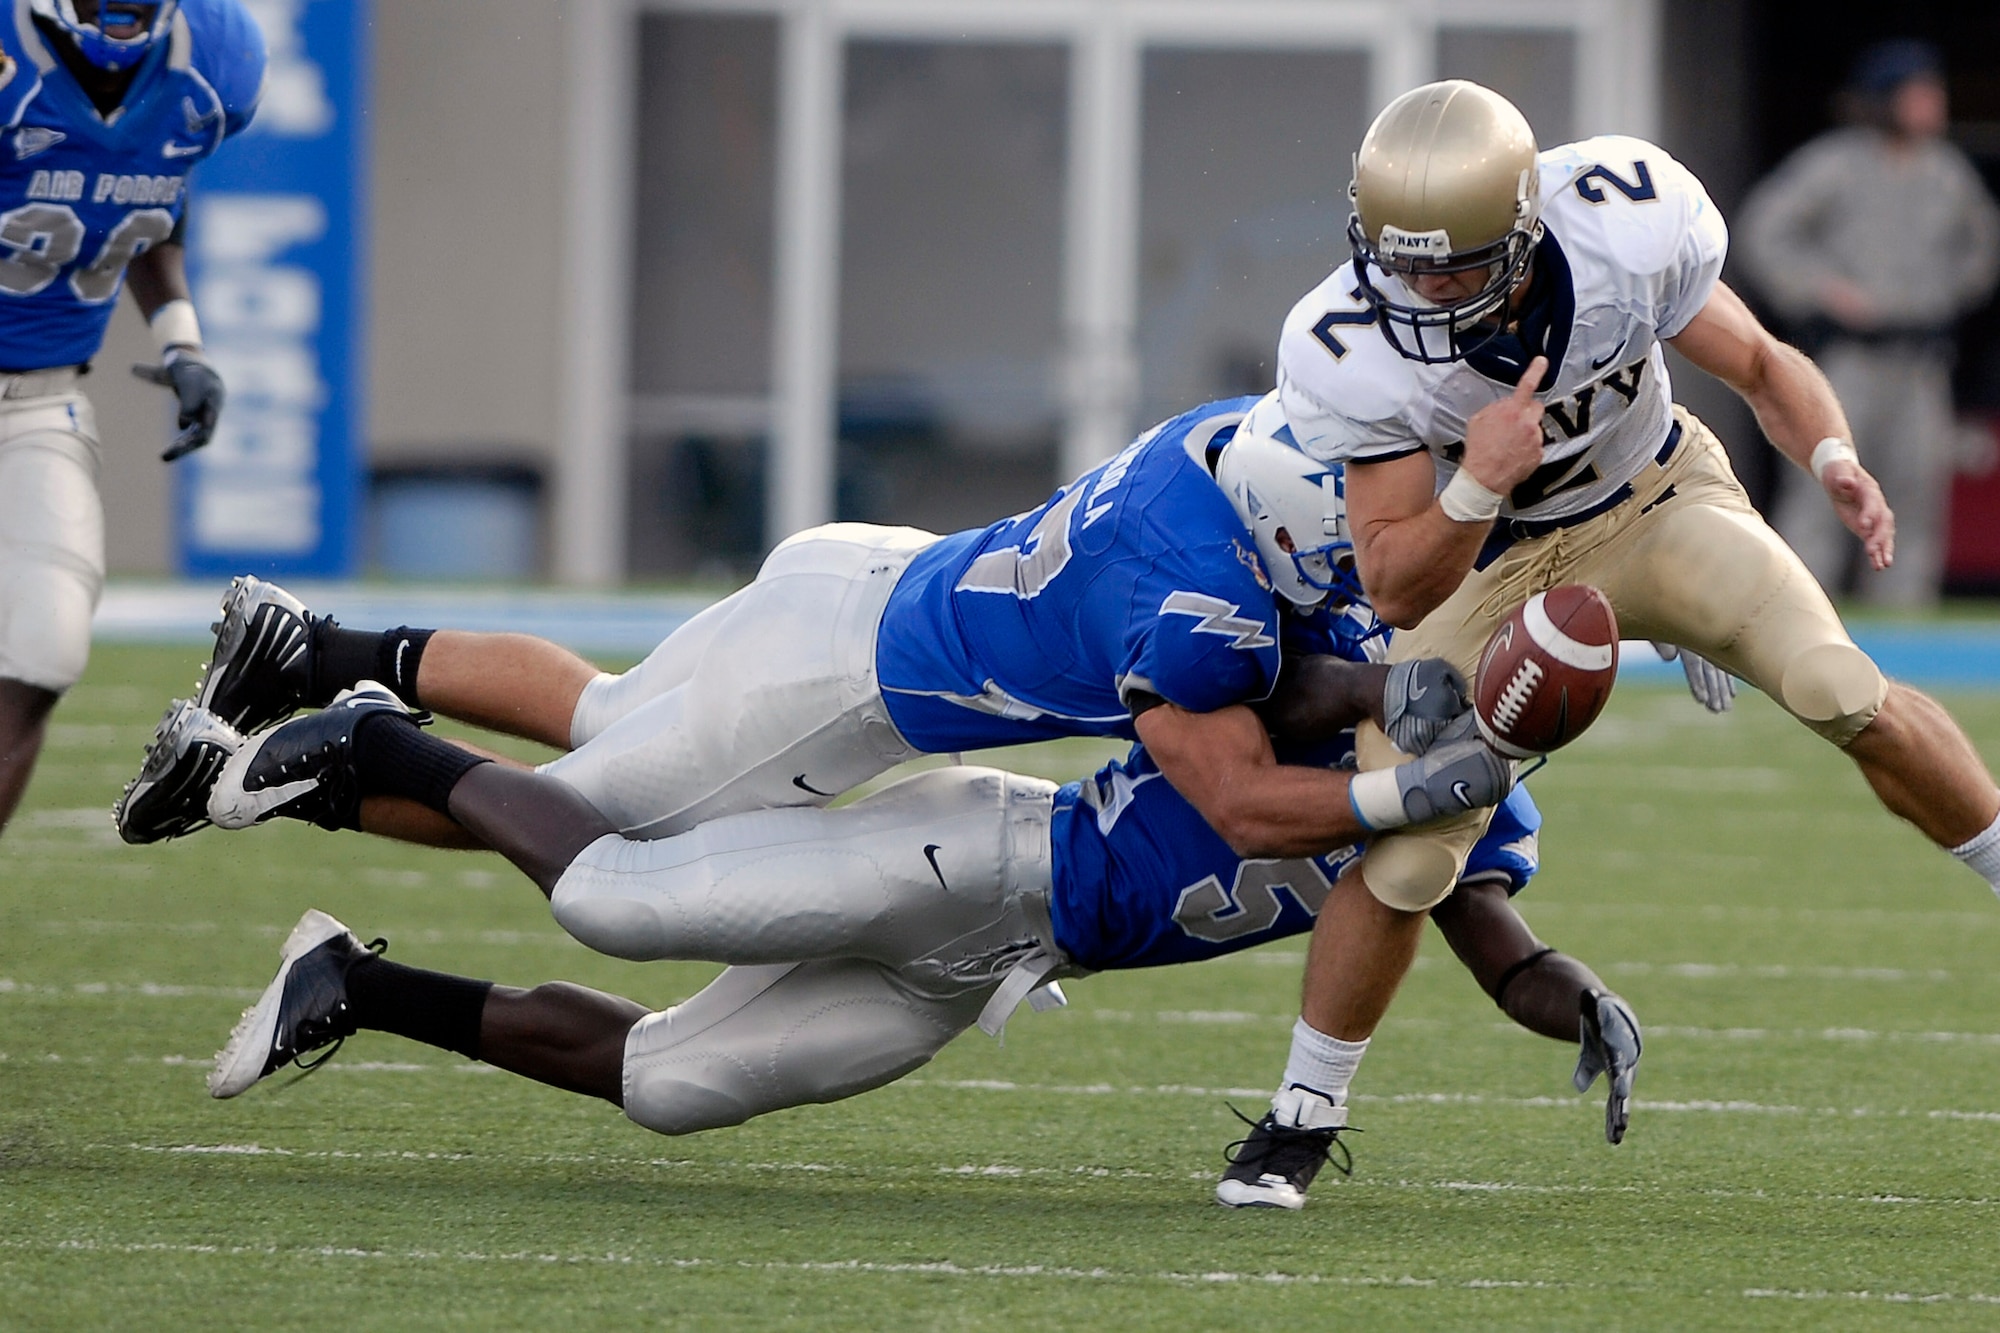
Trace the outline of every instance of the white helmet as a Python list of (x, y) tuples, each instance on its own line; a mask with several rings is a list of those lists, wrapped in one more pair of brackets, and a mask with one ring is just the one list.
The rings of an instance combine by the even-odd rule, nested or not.
[(1277, 591), (1302, 608), (1316, 607), (1337, 592), (1345, 602), (1360, 604), (1364, 599), (1353, 561), (1353, 548), (1345, 517), (1343, 473), (1337, 464), (1330, 467), (1273, 438), (1240, 429), (1223, 449), (1214, 470), (1216, 480), (1252, 536)]

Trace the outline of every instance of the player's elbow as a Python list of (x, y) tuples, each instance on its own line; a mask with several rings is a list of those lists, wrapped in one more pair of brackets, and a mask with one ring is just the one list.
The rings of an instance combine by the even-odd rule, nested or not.
[(1370, 590), (1370, 604), (1378, 618), (1398, 630), (1408, 630), (1418, 625), (1434, 604), (1430, 600), (1411, 593), (1393, 590), (1378, 594)]

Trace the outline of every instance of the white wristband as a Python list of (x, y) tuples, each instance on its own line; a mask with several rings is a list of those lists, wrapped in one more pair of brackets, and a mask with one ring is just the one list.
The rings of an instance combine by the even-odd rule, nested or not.
[(1834, 462), (1843, 461), (1858, 463), (1858, 455), (1854, 447), (1847, 441), (1838, 437), (1827, 437), (1817, 444), (1810, 457), (1809, 468), (1816, 480), (1823, 482), (1825, 469)]
[(1487, 523), (1499, 515), (1503, 497), (1485, 487), (1462, 466), (1455, 473), (1438, 496), (1439, 503), (1446, 516), (1456, 522), (1467, 523)]
[(199, 350), (202, 346), (202, 337), (195, 310), (190, 300), (179, 298), (167, 302), (156, 310), (148, 323), (156, 348), (164, 356), (170, 347), (189, 347)]
[(1395, 769), (1379, 769), (1355, 774), (1350, 780), (1349, 793), (1351, 806), (1362, 824), (1373, 831), (1399, 827), (1408, 823), (1408, 816), (1404, 808)]

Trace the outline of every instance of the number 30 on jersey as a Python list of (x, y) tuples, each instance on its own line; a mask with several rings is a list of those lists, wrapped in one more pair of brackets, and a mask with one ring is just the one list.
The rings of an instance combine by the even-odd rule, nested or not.
[[(21, 297), (32, 296), (48, 287), (80, 254), (88, 229), (73, 209), (63, 203), (30, 203), (0, 215), (0, 292)], [(69, 275), (69, 286), (79, 300), (94, 305), (114, 298), (130, 260), (171, 236), (175, 220), (167, 209), (149, 208), (129, 212), (111, 231), (95, 257)]]

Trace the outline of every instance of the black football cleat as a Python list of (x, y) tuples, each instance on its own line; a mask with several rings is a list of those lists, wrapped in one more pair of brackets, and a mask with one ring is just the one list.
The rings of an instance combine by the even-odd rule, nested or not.
[(354, 734), (359, 723), (376, 713), (392, 712), (413, 722), (428, 719), (415, 716), (394, 694), (375, 682), (365, 681), (337, 696), (327, 709), (288, 721), (247, 739), (220, 772), (209, 793), (208, 818), (220, 829), (241, 829), (279, 817), (298, 819), (329, 829), (357, 829), (361, 796), (354, 764)]
[(125, 787), (111, 814), (121, 838), (129, 844), (147, 844), (187, 835), (209, 824), (208, 799), (213, 783), (233, 754), (245, 744), (241, 734), (192, 701), (178, 700), (169, 705), (147, 747), (141, 772)]
[[(1231, 1145), (1226, 1154), (1229, 1165), (1216, 1189), (1216, 1201), (1230, 1207), (1303, 1208), (1306, 1192), (1322, 1168), (1331, 1161), (1341, 1174), (1352, 1175), (1352, 1157), (1347, 1145), (1338, 1136), (1347, 1129), (1345, 1106), (1335, 1106), (1312, 1091), (1302, 1125), (1281, 1124), (1275, 1110), (1253, 1123), (1239, 1112), (1235, 1112), (1251, 1128), (1249, 1135)], [(1295, 1091), (1307, 1091), (1294, 1088), (1280, 1094), (1282, 1100)]]
[(312, 615), (300, 600), (276, 585), (251, 576), (234, 578), (221, 603), (221, 619), (210, 627), (216, 636), (215, 648), (200, 682), (196, 702), (244, 733), (258, 731), (288, 717), (306, 704), (310, 696), (311, 643), (314, 625), (324, 619)]
[[(307, 911), (284, 942), (277, 974), (254, 1005), (243, 1014), (214, 1063), (208, 1079), (209, 1093), (220, 1100), (237, 1096), (262, 1079), (295, 1061), (308, 1072), (329, 1060), (342, 1041), (357, 1030), (347, 998), (346, 977), (354, 963), (385, 951), (387, 942), (379, 939), (366, 946), (338, 920), (316, 909)], [(335, 1048), (308, 1064), (301, 1057), (328, 1047)]]
[(1613, 1145), (1620, 1143), (1627, 1129), (1634, 1073), (1643, 1048), (1638, 1020), (1627, 1004), (1615, 994), (1588, 989), (1581, 995), (1580, 1056), (1572, 1080), (1578, 1092), (1586, 1092), (1599, 1074), (1607, 1075), (1606, 1140)]

